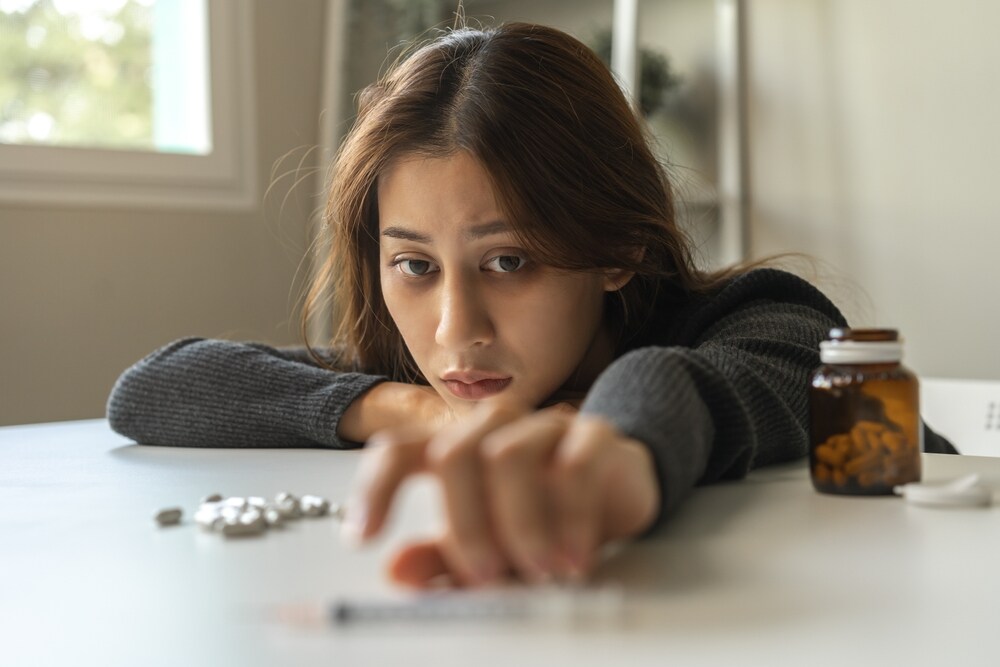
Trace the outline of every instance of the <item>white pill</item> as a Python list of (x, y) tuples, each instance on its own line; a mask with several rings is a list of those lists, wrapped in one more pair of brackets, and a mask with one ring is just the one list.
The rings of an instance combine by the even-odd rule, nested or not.
[(240, 515), (239, 519), (240, 523), (264, 526), (264, 518), (262, 512), (255, 508), (250, 507)]
[(265, 529), (266, 525), (260, 512), (254, 508), (249, 508), (244, 511), (231, 512), (236, 508), (224, 508), (222, 512), (223, 516), (215, 526), (215, 529), (225, 535), (244, 535), (260, 533)]
[(202, 504), (195, 513), (194, 517), (197, 522), (199, 519), (214, 518), (218, 518), (221, 514), (222, 508), (218, 506), (214, 506), (211, 504)]
[(269, 507), (264, 510), (264, 517), (265, 521), (269, 527), (279, 527), (283, 525), (284, 519), (282, 515), (276, 507)]
[(222, 520), (222, 511), (227, 506), (221, 501), (202, 503), (194, 516), (195, 522), (202, 528), (206, 530), (213, 530), (216, 522)]
[(155, 521), (161, 526), (175, 525), (179, 523), (182, 516), (182, 510), (179, 508), (173, 507), (175, 508), (167, 508), (159, 510), (154, 516)]
[(202, 498), (201, 501), (202, 504), (213, 502), (217, 502), (223, 500), (223, 496), (218, 493), (213, 493)]
[(283, 518), (288, 519), (298, 519), (301, 515), (301, 508), (298, 500), (292, 497), (277, 501), (276, 508)]
[(219, 515), (228, 522), (233, 521), (238, 521), (244, 510), (234, 506), (225, 506), (219, 509)]
[(256, 508), (261, 509), (267, 506), (267, 501), (264, 497), (252, 496), (246, 499), (248, 505)]
[(247, 506), (247, 502), (246, 498), (233, 496), (235, 497), (229, 497), (224, 500), (225, 504), (231, 507), (235, 507), (241, 510)]
[(328, 513), (330, 506), (329, 501), (322, 497), (311, 495), (303, 495), (301, 502), (302, 513), (312, 517), (322, 516)]

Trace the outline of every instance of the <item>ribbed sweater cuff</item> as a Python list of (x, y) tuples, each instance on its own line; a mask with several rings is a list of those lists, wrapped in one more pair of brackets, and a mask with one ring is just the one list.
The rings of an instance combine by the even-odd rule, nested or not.
[(373, 387), (387, 380), (385, 376), (377, 376), (354, 373), (339, 373), (337, 377), (337, 383), (333, 385), (325, 392), (325, 396), (313, 406), (307, 409), (307, 427), (305, 437), (332, 448), (341, 449), (359, 448), (365, 444), (338, 438), (336, 434), (341, 418), (354, 401)]
[(715, 431), (709, 411), (690, 376), (685, 370), (681, 354), (669, 348), (644, 348), (625, 355), (612, 364), (597, 380), (581, 408), (582, 412), (599, 415), (610, 421), (625, 435), (646, 444), (652, 454), (661, 491), (661, 509), (652, 529), (658, 527), (669, 513), (680, 504), (703, 474), (708, 460)]

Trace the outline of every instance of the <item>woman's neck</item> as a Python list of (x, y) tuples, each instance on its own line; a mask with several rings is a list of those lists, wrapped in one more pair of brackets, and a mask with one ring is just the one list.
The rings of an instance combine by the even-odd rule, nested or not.
[(603, 324), (598, 329), (580, 363), (570, 377), (561, 388), (562, 392), (580, 393), (585, 394), (600, 374), (614, 359), (614, 352), (615, 348), (613, 338), (607, 325)]

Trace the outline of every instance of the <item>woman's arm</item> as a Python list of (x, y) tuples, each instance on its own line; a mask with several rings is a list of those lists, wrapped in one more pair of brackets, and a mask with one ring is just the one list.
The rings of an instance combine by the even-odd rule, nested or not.
[[(307, 362), (307, 357), (294, 350), (284, 351), (259, 344), (191, 338), (169, 343), (126, 370), (117, 381), (108, 400), (107, 415), (113, 430), (145, 444), (205, 447), (357, 447), (377, 424), (389, 425), (394, 417), (377, 418), (376, 412), (386, 402), (373, 400), (357, 407), (346, 431), (339, 428), (349, 408), (387, 379), (383, 377), (357, 373), (329, 371)], [(403, 395), (402, 387), (396, 387), (395, 395)], [(375, 398), (382, 398), (387, 392), (381, 391)]]
[(808, 451), (808, 388), (811, 375), (819, 365), (818, 345), (832, 327), (845, 324), (840, 313), (814, 289), (784, 273), (768, 272), (762, 278), (780, 287), (791, 286), (789, 299), (760, 298), (760, 290), (742, 289), (743, 295), (721, 297), (732, 301), (701, 322), (689, 345), (639, 348), (619, 358), (598, 378), (582, 408), (582, 412), (604, 416), (625, 434), (647, 444), (653, 456), (661, 486), (662, 504), (657, 524), (676, 507), (696, 484), (743, 477), (754, 467), (800, 458)]
[(365, 442), (375, 433), (399, 424), (417, 424), (432, 431), (437, 430), (453, 419), (452, 411), (432, 387), (393, 382), (381, 382), (362, 394), (347, 407), (339, 421), (337, 429), (337, 437), (354, 442)]
[(683, 312), (675, 313), (652, 343), (618, 358), (599, 376), (577, 415), (543, 411), (527, 414), (486, 403), (476, 414), (434, 434), (406, 428), (377, 435), (363, 464), (344, 528), (363, 542), (379, 532), (399, 483), (416, 472), (432, 472), (442, 485), (447, 523), (442, 535), (398, 551), (391, 570), (398, 581), (425, 586), (443, 574), (466, 586), (490, 583), (509, 569), (530, 581), (556, 576), (584, 576), (594, 564), (600, 545), (610, 540), (633, 537), (655, 527), (696, 484), (743, 476), (754, 466), (802, 457), (807, 450), (809, 378), (819, 364), (818, 345), (832, 327), (846, 324), (838, 310), (814, 288), (787, 273), (760, 270), (740, 277), (715, 296), (694, 302)]
[(544, 580), (547, 575), (583, 576), (594, 566), (598, 547), (611, 540), (634, 537), (655, 527), (697, 484), (743, 476), (754, 466), (802, 457), (807, 447), (808, 380), (818, 363), (818, 343), (837, 322), (830, 314), (798, 304), (755, 300), (720, 316), (692, 346), (650, 346), (633, 351), (613, 362), (595, 382), (578, 415), (538, 412), (528, 416), (488, 409), (439, 434), (395, 432), (376, 436), (376, 445), (366, 458), (344, 527), (365, 541), (379, 532), (398, 485), (413, 472), (432, 472), (441, 482), (448, 521), (444, 535), (399, 550), (390, 569), (398, 581), (423, 587), (444, 574), (464, 585), (488, 585), (508, 567), (529, 581)]
[(401, 582), (425, 587), (444, 574), (462, 585), (487, 585), (512, 570), (528, 581), (543, 581), (549, 576), (585, 576), (595, 564), (599, 547), (609, 541), (634, 537), (651, 529), (698, 483), (745, 475), (752, 466), (801, 456), (806, 451), (807, 380), (818, 363), (818, 343), (835, 322), (827, 313), (796, 304), (754, 300), (717, 317), (692, 346), (642, 347), (614, 361), (596, 381), (578, 414), (545, 410), (529, 414), (490, 405), (443, 431), (432, 434), (409, 428), (377, 435), (360, 471), (344, 528), (363, 542), (380, 532), (396, 490), (405, 478), (418, 472), (431, 472), (441, 484), (447, 521), (443, 535), (399, 550), (390, 571)]

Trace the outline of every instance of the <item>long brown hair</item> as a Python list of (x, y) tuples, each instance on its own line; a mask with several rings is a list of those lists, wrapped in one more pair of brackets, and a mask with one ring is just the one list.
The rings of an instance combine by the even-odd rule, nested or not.
[(666, 172), (653, 153), (643, 124), (636, 116), (605, 64), (582, 42), (556, 29), (521, 22), (488, 29), (461, 28), (448, 31), (412, 52), (360, 95), (358, 115), (336, 158), (325, 217), (331, 249), (305, 303), (304, 323), (331, 288), (341, 311), (333, 346), (340, 351), (341, 365), (403, 381), (423, 380), (384, 304), (379, 285), (377, 180), (390, 161), (408, 153), (440, 158), (464, 150), (479, 160), (485, 169), (508, 222), (534, 260), (562, 269), (587, 271), (617, 269), (634, 272), (634, 278), (607, 299), (606, 316), (621, 349), (640, 332), (655, 307), (663, 308), (666, 301), (711, 289), (724, 276), (700, 272), (695, 266), (687, 237), (677, 226), (672, 192)]

